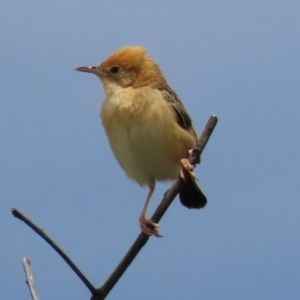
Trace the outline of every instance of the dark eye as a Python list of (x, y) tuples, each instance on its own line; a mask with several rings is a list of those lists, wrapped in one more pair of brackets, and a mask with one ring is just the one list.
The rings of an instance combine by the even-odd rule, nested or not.
[(120, 68), (119, 66), (112, 66), (110, 70), (112, 74), (117, 74), (119, 72)]

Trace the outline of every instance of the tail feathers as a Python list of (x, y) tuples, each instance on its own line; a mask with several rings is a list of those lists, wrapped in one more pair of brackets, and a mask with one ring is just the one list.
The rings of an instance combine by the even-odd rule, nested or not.
[(188, 208), (198, 208), (198, 209), (202, 208), (206, 205), (207, 201), (206, 197), (194, 180), (187, 180), (189, 181), (184, 181), (182, 187), (181, 191), (179, 193), (179, 198), (181, 203)]

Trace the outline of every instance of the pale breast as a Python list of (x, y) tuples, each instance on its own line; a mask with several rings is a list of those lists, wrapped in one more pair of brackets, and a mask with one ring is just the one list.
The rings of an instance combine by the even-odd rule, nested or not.
[(156, 180), (162, 181), (175, 179), (179, 175), (180, 169), (179, 159), (188, 156), (188, 150), (192, 147), (194, 142), (191, 134), (179, 127), (175, 120), (174, 113), (170, 108), (167, 102), (163, 100), (160, 92), (152, 89), (136, 91), (136, 88), (133, 92), (129, 90), (130, 93), (121, 93), (105, 100), (102, 106), (101, 113), (101, 118), (112, 150), (116, 158), (128, 176), (141, 185), (145, 185)]

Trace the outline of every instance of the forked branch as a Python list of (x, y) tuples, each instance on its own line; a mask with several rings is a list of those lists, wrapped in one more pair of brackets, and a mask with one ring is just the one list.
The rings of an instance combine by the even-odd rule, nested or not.
[[(141, 249), (147, 242), (150, 237), (141, 232), (135, 241), (123, 258), (119, 264), (106, 281), (100, 288), (95, 288), (71, 260), (42, 229), (39, 228), (31, 221), (16, 209), (12, 209), (13, 215), (23, 221), (47, 242), (65, 261), (78, 276), (90, 291), (92, 294), (91, 300), (104, 300), (106, 297), (134, 259)], [(193, 149), (189, 158), (190, 163), (194, 165), (200, 163), (200, 156), (204, 149), (217, 123), (218, 119), (215, 115), (211, 115), (196, 145)], [(180, 190), (183, 182), (179, 178), (164, 195), (164, 197), (151, 218), (155, 223), (158, 223)]]

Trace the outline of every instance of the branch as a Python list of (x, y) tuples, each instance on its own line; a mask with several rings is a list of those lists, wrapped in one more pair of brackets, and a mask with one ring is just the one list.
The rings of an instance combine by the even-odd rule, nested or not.
[(88, 280), (79, 269), (63, 251), (42, 229), (38, 227), (24, 215), (21, 212), (14, 208), (12, 208), (12, 212), (13, 216), (23, 221), (41, 237), (56, 251), (69, 266), (77, 275), (90, 291), (93, 295), (94, 294), (96, 289), (95, 288)]
[(30, 263), (29, 259), (25, 258), (23, 258), (23, 265), (25, 273), (26, 278), (26, 282), (28, 286), (31, 296), (32, 300), (39, 300), (38, 296), (35, 289), (34, 283), (33, 276), (31, 272)]
[[(149, 236), (141, 232), (135, 241), (116, 268), (103, 285), (99, 288), (95, 288), (71, 260), (55, 243), (49, 236), (45, 234), (43, 230), (39, 228), (19, 211), (13, 208), (12, 213), (14, 216), (23, 221), (47, 242), (65, 261), (77, 275), (90, 291), (92, 294), (91, 300), (104, 300), (108, 294), (123, 274), (139, 252), (149, 239)], [(211, 115), (196, 145), (192, 150), (189, 159), (190, 163), (194, 165), (200, 163), (200, 156), (204, 149), (217, 123), (218, 119), (215, 115)], [(183, 183), (182, 179), (178, 179), (164, 195), (164, 197), (151, 218), (151, 220), (157, 223), (162, 217), (180, 190)]]
[[(93, 295), (92, 300), (101, 300), (105, 298), (126, 270), (136, 256), (149, 239), (149, 236), (143, 233), (140, 233), (136, 240), (113, 272), (104, 284), (98, 290), (97, 288), (97, 293)], [(196, 163), (200, 163), (200, 156), (204, 149), (216, 125), (218, 120), (217, 116), (211, 115), (196, 145), (192, 150), (189, 160), (191, 164), (195, 165)], [(158, 223), (180, 190), (183, 183), (179, 178), (165, 194), (164, 197), (151, 218), (152, 222)]]

